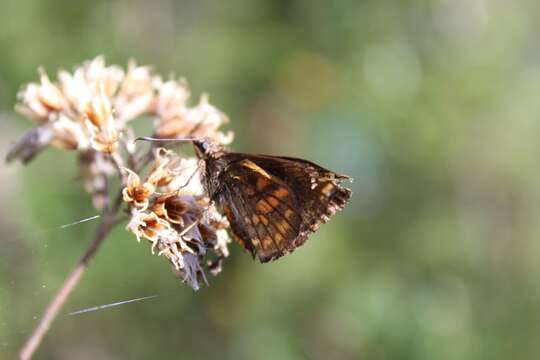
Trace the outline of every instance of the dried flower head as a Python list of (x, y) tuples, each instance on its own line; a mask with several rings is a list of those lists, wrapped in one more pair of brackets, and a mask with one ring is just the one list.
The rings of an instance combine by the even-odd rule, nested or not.
[(155, 190), (155, 186), (151, 183), (146, 181), (142, 184), (138, 175), (134, 172), (129, 169), (125, 168), (124, 170), (128, 172), (127, 185), (122, 191), (123, 200), (139, 210), (145, 210), (148, 206), (150, 200), (150, 196), (154, 194)]
[[(147, 239), (152, 245), (152, 251), (167, 258), (177, 273), (195, 289), (206, 280), (203, 269), (207, 267), (214, 275), (219, 269), (223, 258), (228, 255), (227, 244), (229, 240), (225, 228), (229, 225), (210, 203), (203, 190), (198, 170), (198, 161), (161, 148), (137, 146), (132, 142), (136, 135), (130, 124), (138, 117), (153, 118), (155, 137), (205, 137), (221, 145), (232, 142), (232, 133), (222, 133), (219, 127), (229, 120), (222, 112), (208, 102), (208, 97), (203, 95), (196, 106), (188, 105), (190, 94), (187, 82), (183, 79), (163, 81), (149, 66), (138, 66), (135, 61), (129, 61), (126, 71), (116, 65), (107, 65), (103, 57), (99, 56), (76, 67), (73, 72), (59, 70), (57, 80), (51, 80), (43, 69), (39, 68), (39, 82), (26, 85), (20, 91), (15, 109), (40, 125), (26, 134), (8, 152), (7, 161), (19, 159), (26, 164), (49, 145), (62, 150), (77, 151), (79, 170), (86, 191), (91, 194), (94, 207), (101, 209), (111, 205), (110, 193), (111, 179), (117, 173), (122, 184), (121, 197), (131, 218), (126, 228), (139, 239)], [(145, 176), (140, 175), (150, 166)]]
[(38, 71), (40, 75), (40, 84), (32, 83), (28, 84), (18, 95), (19, 102), (16, 106), (16, 110), (29, 117), (39, 122), (44, 122), (51, 120), (51, 116), (67, 108), (68, 102), (64, 95), (57, 85), (53, 84), (43, 68), (39, 68)]
[[(157, 249), (159, 255), (165, 256), (179, 275), (195, 289), (199, 287), (200, 281), (206, 281), (203, 270), (206, 264), (213, 274), (217, 268), (214, 263), (228, 255), (227, 245), (229, 241), (228, 234), (224, 230), (227, 226), (226, 220), (209, 204), (209, 200), (203, 193), (199, 178), (195, 159), (180, 158), (173, 152), (158, 148), (155, 152), (155, 159), (152, 168), (145, 181), (141, 182), (140, 177), (131, 170), (125, 169), (129, 173), (127, 185), (123, 190), (123, 199), (131, 207), (131, 219), (127, 227), (139, 240), (143, 238), (152, 243), (152, 252)], [(204, 260), (209, 249), (214, 253), (215, 260)]]
[(138, 66), (134, 60), (129, 61), (127, 72), (123, 81), (120, 85), (120, 90), (118, 94), (114, 99), (114, 107), (117, 111), (116, 116), (118, 121), (122, 124), (134, 119), (141, 115), (151, 113), (154, 99), (154, 92), (152, 69), (150, 66)]
[(218, 131), (218, 128), (229, 121), (225, 114), (209, 103), (207, 95), (202, 95), (200, 99), (199, 104), (194, 107), (189, 107), (187, 104), (190, 94), (185, 80), (176, 81), (168, 81), (161, 84), (156, 104), (156, 112), (158, 115), (155, 126), (155, 133), (158, 137), (167, 138), (204, 137), (214, 142), (222, 144), (228, 144), (232, 142), (233, 138), (232, 132), (224, 133)]

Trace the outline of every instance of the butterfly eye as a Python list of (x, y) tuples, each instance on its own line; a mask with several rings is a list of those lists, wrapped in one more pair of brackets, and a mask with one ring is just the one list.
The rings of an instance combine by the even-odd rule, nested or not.
[(194, 140), (193, 143), (198, 157), (199, 156), (201, 158), (205, 157), (208, 154), (209, 150), (209, 144), (206, 140), (202, 139), (203, 140)]

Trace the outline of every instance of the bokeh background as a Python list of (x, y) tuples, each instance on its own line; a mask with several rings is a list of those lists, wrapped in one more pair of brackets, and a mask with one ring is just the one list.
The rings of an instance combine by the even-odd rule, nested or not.
[[(256, 264), (236, 243), (220, 277), (210, 279), (211, 286), (195, 292), (175, 279), (167, 263), (119, 227), (104, 244), (63, 312), (159, 293), (159, 298), (77, 316), (59, 316), (35, 358), (46, 359), (537, 359), (540, 354), (540, 177), (538, 158), (540, 147), (540, 7), (537, 1), (471, 0), (398, 1), (320, 0), (278, 1), (249, 0), (211, 1), (134, 1), (4, 0), (0, 1), (0, 151), (33, 125), (12, 111), (20, 85), (37, 79), (36, 67), (43, 65), (53, 77), (58, 68), (68, 68), (102, 53), (108, 62), (125, 65), (129, 58), (155, 66), (158, 73), (186, 76), (196, 99), (203, 90), (232, 119), (229, 128), (236, 132), (235, 150), (301, 156), (355, 177), (350, 205), (292, 255), (267, 265)], [(0, 358), (12, 358), (50, 299), (89, 242), (96, 224), (91, 222), (60, 230), (57, 226), (96, 214), (75, 175), (75, 155), (50, 149), (27, 167), (16, 164), (0, 167)]]

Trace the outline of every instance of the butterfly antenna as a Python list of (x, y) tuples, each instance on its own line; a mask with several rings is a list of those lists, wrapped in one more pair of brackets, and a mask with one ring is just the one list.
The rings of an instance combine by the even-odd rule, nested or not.
[(134, 141), (138, 141), (159, 142), (173, 143), (182, 142), (190, 142), (203, 140), (200, 138), (191, 137), (179, 138), (163, 138), (143, 137), (137, 137)]

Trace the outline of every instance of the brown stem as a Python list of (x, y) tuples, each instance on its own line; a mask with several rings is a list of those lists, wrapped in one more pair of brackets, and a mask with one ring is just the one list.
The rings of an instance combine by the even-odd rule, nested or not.
[(116, 223), (116, 213), (120, 206), (120, 202), (118, 200), (112, 209), (105, 210), (102, 216), (101, 221), (96, 231), (95, 237), (73, 270), (65, 280), (63, 285), (57, 292), (46, 309), (37, 326), (22, 348), (18, 356), (19, 360), (26, 360), (31, 358), (41, 342), (62, 307), (73, 290), (80, 280), (90, 261), (107, 235)]

